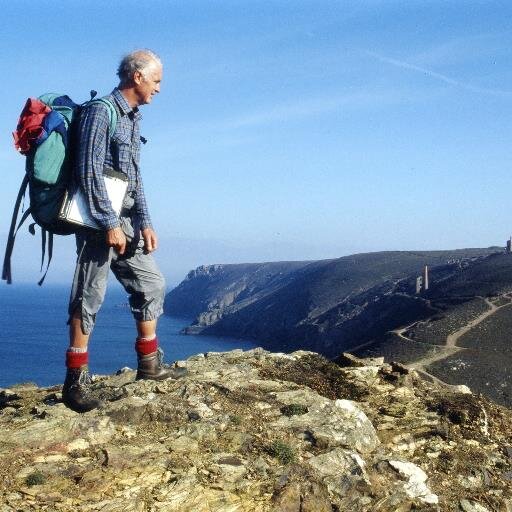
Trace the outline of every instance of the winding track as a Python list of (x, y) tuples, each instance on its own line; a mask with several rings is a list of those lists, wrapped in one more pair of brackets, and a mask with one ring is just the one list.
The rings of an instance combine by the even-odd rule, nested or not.
[[(500, 309), (511, 304), (510, 302), (497, 306), (486, 297), (478, 296), (474, 296), (485, 302), (489, 307), (489, 309), (453, 333), (447, 336), (444, 345), (431, 345), (437, 348), (436, 352), (409, 365), (412, 368), (428, 373), (426, 369), (429, 365), (446, 358), (454, 354), (467, 349), (457, 346), (457, 342), (461, 337), (483, 321), (494, 314)], [(417, 321), (407, 326), (391, 331), (405, 341), (414, 342), (412, 339), (407, 337), (404, 333), (415, 325)], [(511, 295), (508, 293), (501, 296), (511, 299)]]

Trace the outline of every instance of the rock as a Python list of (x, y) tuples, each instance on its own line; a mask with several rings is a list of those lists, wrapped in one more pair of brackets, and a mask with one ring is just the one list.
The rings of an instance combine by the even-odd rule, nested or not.
[(132, 396), (118, 401), (111, 404), (108, 409), (108, 414), (113, 421), (119, 424), (138, 424), (149, 419), (148, 410), (148, 401), (138, 396)]
[(175, 452), (181, 453), (185, 453), (196, 452), (200, 449), (197, 441), (186, 436), (181, 436), (176, 439), (170, 441), (169, 445), (169, 449)]
[(464, 499), (460, 501), (460, 509), (464, 512), (490, 512), (489, 509), (472, 500), (471, 500)]
[(120, 387), (130, 383), (134, 380), (136, 372), (128, 367), (123, 367), (117, 371), (115, 375), (106, 380), (103, 385), (106, 386), (116, 388), (120, 388)]
[(85, 450), (90, 447), (90, 443), (86, 440), (82, 438), (79, 438), (74, 440), (67, 444), (67, 446), (66, 451), (71, 452), (77, 450)]
[(367, 480), (364, 461), (357, 455), (345, 449), (338, 448), (329, 452), (319, 455), (308, 460), (308, 465), (315, 470), (329, 491), (342, 497), (346, 494), (347, 490), (355, 485), (360, 481)]
[(457, 480), (459, 484), (462, 487), (466, 489), (471, 490), (483, 487), (484, 483), (484, 479), (482, 474), (478, 472), (473, 472), (473, 474), (461, 474), (457, 475)]
[(217, 463), (223, 465), (239, 466), (243, 465), (242, 461), (238, 457), (230, 455), (224, 455), (226, 456), (221, 456), (217, 459)]
[[(463, 395), (411, 377), (407, 386), (399, 371), (391, 384), (377, 365), (338, 368), (308, 351), (274, 355), (259, 349), (192, 357), (185, 362), (190, 374), (180, 381), (135, 381), (131, 369), (114, 376), (99, 376), (93, 384), (93, 392), (106, 397), (103, 407), (81, 415), (67, 409), (59, 400), (59, 388), (20, 387), (10, 390), (17, 398), (7, 402), (0, 415), (0, 510), (113, 511), (268, 512), (272, 510), (297, 510), (301, 512), (329, 512), (347, 510), (353, 512), (382, 511), (437, 510), (437, 500), (478, 510), (474, 492), (485, 492), (504, 511), (511, 499), (508, 478), (512, 470), (512, 460), (507, 454), (507, 426), (512, 422), (512, 413), (485, 403), (490, 432), (483, 437), (478, 419), (481, 396)], [(450, 421), (453, 405), (468, 413), (464, 422), (454, 424)], [(308, 386), (303, 382), (306, 368)]]
[(301, 512), (332, 512), (333, 510), (327, 489), (317, 483), (313, 482), (303, 491), (301, 507)]
[(266, 477), (267, 476), (267, 472), (270, 467), (265, 461), (262, 457), (258, 457), (252, 464), (252, 468), (256, 473), (262, 477)]
[(381, 367), (384, 363), (384, 357), (368, 358), (360, 358), (353, 355), (347, 352), (344, 352), (333, 361), (340, 366), (345, 367)]
[(13, 402), (21, 399), (21, 396), (18, 394), (9, 389), (1, 389), (0, 392), (0, 409), (7, 406), (10, 402)]
[(367, 367), (345, 368), (344, 372), (353, 379), (365, 382), (369, 379), (376, 380), (379, 373), (379, 366), (365, 366)]
[(227, 448), (231, 451), (236, 452), (244, 452), (250, 449), (251, 445), (254, 440), (254, 436), (245, 432), (236, 432), (228, 432), (223, 435), (223, 439), (225, 443)]
[(391, 371), (394, 372), (398, 373), (402, 375), (406, 375), (410, 373), (410, 369), (406, 366), (399, 362), (393, 361), (391, 363)]
[(201, 419), (201, 415), (196, 411), (195, 410), (191, 410), (186, 412), (190, 421), (197, 421)]
[(463, 394), (472, 394), (472, 392), (470, 388), (468, 386), (464, 385), (454, 385), (452, 389), (456, 392)]
[(275, 512), (301, 512), (301, 493), (299, 483), (295, 483), (285, 487), (275, 498), (275, 505), (272, 510)]
[(277, 427), (291, 428), (295, 431), (305, 432), (312, 438), (313, 442), (323, 447), (346, 446), (362, 452), (374, 450), (379, 442), (375, 429), (364, 413), (354, 403), (344, 400), (330, 401), (309, 390), (296, 390), (298, 391), (280, 392), (271, 394), (284, 405), (299, 404), (307, 407), (308, 412), (300, 415), (283, 416), (271, 424)]
[(209, 470), (215, 474), (220, 475), (225, 482), (234, 482), (239, 480), (245, 475), (247, 471), (246, 467), (241, 464), (237, 465), (223, 463), (219, 461), (217, 464), (210, 466)]
[(289, 355), (295, 360), (297, 360), (303, 357), (311, 355), (316, 355), (316, 353), (311, 351), (301, 350), (297, 350), (293, 352)]
[(197, 419), (204, 418), (211, 418), (214, 414), (210, 407), (203, 402), (193, 398), (188, 400), (188, 403), (193, 407), (193, 411), (190, 411), (197, 415)]
[(433, 494), (426, 485), (427, 476), (423, 470), (411, 462), (405, 462), (397, 460), (388, 460), (390, 465), (399, 472), (399, 473), (407, 482), (404, 487), (405, 492), (409, 497), (418, 499), (422, 502), (430, 504), (437, 504), (439, 500), (437, 495)]

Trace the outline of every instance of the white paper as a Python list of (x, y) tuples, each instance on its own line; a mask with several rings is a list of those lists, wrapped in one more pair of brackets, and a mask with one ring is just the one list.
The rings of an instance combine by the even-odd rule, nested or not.
[[(101, 228), (92, 217), (83, 191), (78, 186), (71, 195), (69, 194), (61, 210), (60, 218), (69, 222), (97, 229)], [(127, 180), (111, 176), (105, 174), (103, 176), (108, 197), (110, 200), (114, 211), (119, 217), (128, 185)]]

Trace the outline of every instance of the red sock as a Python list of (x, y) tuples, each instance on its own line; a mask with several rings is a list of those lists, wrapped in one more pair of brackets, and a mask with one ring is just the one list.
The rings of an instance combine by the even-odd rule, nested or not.
[(78, 352), (66, 351), (66, 367), (70, 369), (76, 369), (88, 364), (88, 352)]
[(147, 355), (156, 352), (158, 347), (158, 340), (156, 336), (153, 340), (147, 340), (143, 338), (137, 338), (135, 345), (135, 349), (139, 355)]

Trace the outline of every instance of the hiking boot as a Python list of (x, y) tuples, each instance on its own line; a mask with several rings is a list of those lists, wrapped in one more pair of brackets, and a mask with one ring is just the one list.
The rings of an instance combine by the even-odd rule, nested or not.
[(138, 354), (138, 364), (136, 380), (146, 379), (153, 380), (162, 380), (170, 378), (175, 379), (181, 378), (187, 375), (188, 371), (184, 368), (171, 368), (167, 365), (163, 365), (163, 350), (159, 348), (154, 352), (146, 355)]
[(89, 395), (90, 390), (91, 378), (86, 365), (79, 368), (68, 368), (62, 391), (62, 400), (65, 405), (76, 412), (83, 413), (99, 407), (102, 403)]

